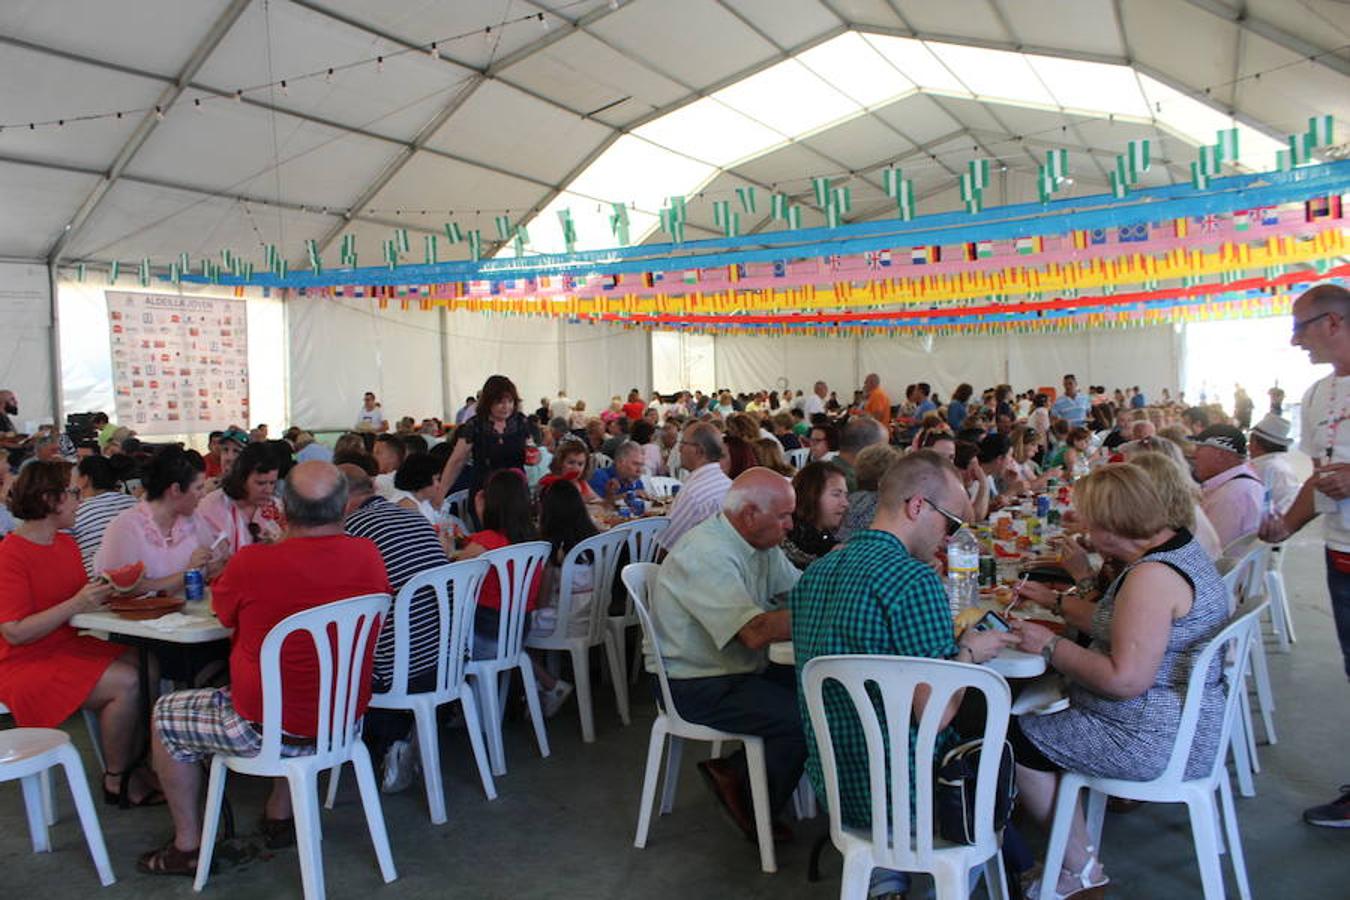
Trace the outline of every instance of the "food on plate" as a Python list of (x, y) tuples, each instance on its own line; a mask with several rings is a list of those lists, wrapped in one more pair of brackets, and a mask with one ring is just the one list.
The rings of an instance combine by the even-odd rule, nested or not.
[(119, 568), (107, 570), (101, 573), (100, 577), (109, 583), (115, 592), (124, 594), (133, 591), (141, 580), (145, 570), (144, 562), (136, 562)]
[(987, 599), (997, 603), (1003, 606), (1010, 604), (1014, 596), (1014, 591), (1009, 585), (998, 585), (993, 587), (980, 589), (980, 595), (983, 599)]
[(972, 606), (961, 611), (957, 616), (954, 622), (955, 633), (959, 637), (965, 630), (973, 625), (981, 619), (987, 611), (983, 608), (976, 606)]

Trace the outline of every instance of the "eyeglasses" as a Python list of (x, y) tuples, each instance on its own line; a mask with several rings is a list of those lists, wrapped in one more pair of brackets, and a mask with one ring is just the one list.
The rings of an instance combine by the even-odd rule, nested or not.
[(1292, 329), (1292, 334), (1296, 336), (1300, 334), (1307, 328), (1314, 323), (1329, 316), (1334, 315), (1333, 312), (1328, 311), (1301, 321), (1295, 320)]
[(960, 529), (966, 525), (965, 521), (958, 516), (940, 506), (930, 499), (926, 497), (922, 497), (923, 501), (947, 520), (946, 533), (948, 537), (954, 536)]

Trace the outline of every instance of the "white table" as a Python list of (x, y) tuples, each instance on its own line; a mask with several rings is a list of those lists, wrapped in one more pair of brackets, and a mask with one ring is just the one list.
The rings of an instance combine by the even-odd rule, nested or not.
[(230, 638), (232, 630), (222, 625), (205, 602), (187, 604), (180, 613), (190, 620), (170, 629), (155, 627), (158, 620), (134, 620), (124, 618), (113, 612), (103, 611), (76, 614), (68, 621), (72, 627), (108, 635), (116, 635), (177, 644), (200, 644)]
[[(1007, 678), (1032, 678), (1043, 674), (1046, 670), (1045, 660), (1038, 654), (1032, 654), (1005, 647), (996, 657), (984, 665)], [(784, 665), (795, 665), (795, 659), (792, 642), (776, 642), (768, 646), (768, 657), (771, 662)]]

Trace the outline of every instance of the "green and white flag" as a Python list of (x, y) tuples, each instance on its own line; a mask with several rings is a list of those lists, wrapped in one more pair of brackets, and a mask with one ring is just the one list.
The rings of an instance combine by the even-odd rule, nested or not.
[(348, 233), (343, 236), (340, 245), (340, 264), (355, 267), (357, 255), (356, 253), (355, 234)]
[(499, 239), (503, 241), (509, 240), (511, 236), (511, 224), (509, 216), (505, 215), (499, 215), (494, 218), (495, 225)]
[(86, 275), (86, 268), (84, 263), (79, 263), (76, 267), (76, 277), (78, 282), (84, 282)]
[(169, 276), (172, 283), (177, 284), (181, 284), (181, 270), (177, 261), (174, 261), (170, 266)]
[(912, 219), (914, 214), (914, 206), (913, 183), (911, 179), (901, 179), (897, 186), (896, 202), (898, 218), (903, 221), (908, 221)]
[(970, 174), (972, 184), (976, 191), (981, 191), (990, 184), (990, 161), (987, 159), (978, 159), (969, 161), (968, 166), (968, 173)]
[(730, 212), (723, 224), (723, 232), (726, 237), (737, 237), (740, 233), (740, 213), (736, 212)]
[(969, 203), (973, 199), (978, 197), (981, 192), (981, 188), (976, 184), (974, 176), (969, 172), (963, 172), (960, 176), (960, 194), (962, 201)]
[[(284, 280), (288, 275), (288, 261), (284, 258), (279, 258), (274, 271), (277, 277)], [(246, 265), (246, 274), (242, 276), (247, 280), (251, 280), (253, 276), (253, 268), (251, 263)]]
[(479, 261), (481, 257), (482, 242), (481, 231), (477, 229), (472, 229), (467, 234), (467, 241), (470, 253), (471, 260), (475, 262)]
[(611, 230), (615, 238), (621, 246), (628, 246), (630, 242), (629, 218), (627, 206), (622, 203), (611, 203), (612, 212), (610, 218)]
[(714, 224), (725, 229), (730, 219), (731, 214), (730, 201), (724, 200), (718, 200), (713, 202), (713, 212)]
[(142, 258), (139, 265), (138, 270), (139, 282), (143, 288), (150, 285), (151, 270), (149, 258)]
[(740, 203), (742, 211), (752, 215), (757, 212), (756, 192), (756, 188), (752, 186), (736, 188), (736, 195)]
[(400, 253), (406, 253), (410, 252), (410, 245), (408, 232), (407, 228), (397, 228), (394, 233), (394, 239), (396, 243), (397, 249)]
[(829, 228), (838, 228), (842, 223), (842, 214), (840, 208), (836, 205), (832, 203), (825, 207), (826, 225)]
[(1309, 127), (1307, 133), (1311, 147), (1321, 147), (1328, 146), (1334, 143), (1334, 117), (1329, 115), (1310, 117), (1308, 121)]
[(687, 201), (685, 196), (681, 195), (668, 197), (668, 205), (672, 210), (675, 217), (682, 223), (687, 220)]
[(677, 212), (675, 207), (664, 207), (659, 214), (659, 222), (661, 230), (667, 234), (673, 243), (682, 243), (684, 238), (684, 220)]
[(189, 255), (185, 252), (181, 252), (178, 260), (180, 271), (185, 274), (190, 273), (191, 268)]
[(322, 264), (316, 241), (311, 239), (305, 241), (305, 247), (311, 270), (316, 274), (320, 274), (322, 270)]
[(1141, 174), (1150, 170), (1151, 166), (1151, 143), (1149, 139), (1131, 140), (1127, 146), (1127, 168), (1131, 183), (1137, 183)]
[(560, 224), (560, 228), (566, 251), (569, 254), (575, 251), (576, 233), (575, 224), (570, 209), (562, 209), (557, 212)]
[(1202, 146), (1199, 150), (1199, 169), (1207, 176), (1211, 176), (1221, 174), (1223, 158), (1219, 146)]
[(1122, 155), (1118, 155), (1115, 159), (1114, 168), (1111, 174), (1114, 180), (1123, 185), (1129, 185), (1129, 170), (1126, 158)]
[(882, 179), (883, 189), (886, 195), (894, 199), (899, 199), (900, 185), (903, 179), (901, 170), (897, 168), (889, 167), (882, 171)]
[(1221, 161), (1233, 163), (1239, 159), (1239, 132), (1237, 127), (1218, 130), (1216, 137), (1216, 149)]
[(1192, 162), (1190, 165), (1191, 177), (1193, 187), (1198, 190), (1204, 190), (1208, 188), (1209, 184), (1209, 173), (1205, 171), (1199, 162)]
[(424, 236), (424, 263), (427, 265), (434, 265), (438, 263), (438, 236), (433, 234), (428, 234)]
[(1062, 148), (1047, 151), (1045, 169), (1051, 175), (1056, 185), (1069, 176), (1069, 162), (1067, 149)]
[(800, 206), (793, 205), (788, 208), (786, 216), (786, 225), (789, 230), (793, 230), (801, 228), (802, 222), (802, 210)]
[(771, 198), (771, 217), (776, 220), (786, 220), (790, 204), (788, 195), (781, 193), (774, 193)]
[(1048, 203), (1051, 197), (1058, 187), (1058, 182), (1051, 169), (1049, 162), (1045, 166), (1039, 167), (1037, 182), (1039, 199), (1042, 204)]
[(276, 245), (270, 243), (265, 246), (265, 266), (270, 269), (274, 268), (278, 257)]
[(521, 225), (516, 227), (513, 236), (514, 251), (517, 258), (524, 256), (525, 246), (529, 239), (529, 235), (525, 226)]
[(456, 222), (445, 223), (444, 230), (448, 240), (451, 245), (460, 243), (463, 239), (463, 233), (460, 225)]
[(972, 214), (979, 213), (982, 209), (982, 196), (978, 191), (974, 196), (966, 201), (965, 206), (967, 212)]
[(1290, 159), (1293, 165), (1301, 165), (1311, 160), (1313, 146), (1311, 135), (1307, 133), (1289, 135), (1288, 142)]
[(398, 265), (398, 252), (396, 240), (391, 239), (384, 242), (384, 255), (386, 263), (389, 269), (392, 270)]
[[(1125, 179), (1118, 169), (1110, 172), (1111, 194), (1117, 199), (1123, 199), (1127, 194), (1128, 187)], [(1118, 161), (1122, 158), (1118, 157)]]
[(831, 189), (830, 179), (827, 177), (816, 177), (811, 179), (813, 189), (817, 206), (823, 209), (829, 204)]
[(830, 204), (839, 209), (841, 213), (846, 213), (851, 212), (852, 208), (851, 195), (851, 187), (843, 186), (834, 189), (831, 194)]

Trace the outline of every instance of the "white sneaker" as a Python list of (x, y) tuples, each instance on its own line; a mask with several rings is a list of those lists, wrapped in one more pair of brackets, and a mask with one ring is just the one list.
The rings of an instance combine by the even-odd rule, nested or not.
[(559, 678), (553, 689), (540, 691), (540, 697), (543, 714), (548, 718), (552, 718), (566, 702), (573, 692), (573, 685)]
[(418, 768), (418, 759), (414, 738), (392, 742), (384, 757), (383, 774), (381, 785), (381, 792), (387, 794), (402, 792), (410, 787), (416, 776)]

